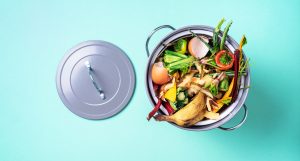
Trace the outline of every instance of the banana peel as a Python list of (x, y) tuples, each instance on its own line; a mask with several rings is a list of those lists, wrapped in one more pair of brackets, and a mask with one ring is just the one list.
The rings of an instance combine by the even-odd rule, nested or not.
[(180, 126), (184, 127), (188, 127), (193, 125), (202, 120), (206, 111), (205, 96), (202, 92), (199, 92), (194, 98), (191, 102), (184, 107), (173, 115), (169, 116), (165, 115), (158, 115), (154, 117), (156, 121), (165, 121), (172, 122)]

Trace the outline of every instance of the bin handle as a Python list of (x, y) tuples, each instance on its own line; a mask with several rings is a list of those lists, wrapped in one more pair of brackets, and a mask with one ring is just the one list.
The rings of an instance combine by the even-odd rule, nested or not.
[(244, 114), (243, 118), (240, 123), (235, 126), (227, 128), (225, 127), (219, 126), (218, 128), (222, 130), (229, 131), (234, 130), (242, 126), (245, 122), (248, 115), (248, 109), (246, 105), (247, 104), (243, 104), (244, 112)]
[(149, 42), (151, 38), (154, 34), (155, 33), (159, 30), (164, 28), (168, 28), (174, 30), (175, 30), (175, 28), (169, 25), (164, 25), (160, 26), (156, 28), (151, 32), (146, 41), (146, 46), (145, 44), (146, 51), (148, 58), (150, 56), (149, 47)]

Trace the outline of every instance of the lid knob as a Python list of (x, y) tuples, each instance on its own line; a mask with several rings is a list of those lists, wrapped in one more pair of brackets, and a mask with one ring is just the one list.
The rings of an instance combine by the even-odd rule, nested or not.
[(105, 99), (105, 95), (100, 85), (96, 83), (96, 81), (94, 79), (93, 74), (93, 70), (91, 66), (89, 61), (86, 61), (85, 64), (88, 69), (88, 73), (91, 80), (94, 86), (99, 93), (101, 99), (103, 100)]

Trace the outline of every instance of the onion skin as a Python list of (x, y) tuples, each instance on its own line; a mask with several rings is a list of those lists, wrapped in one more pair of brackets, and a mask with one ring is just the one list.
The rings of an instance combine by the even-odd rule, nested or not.
[[(206, 56), (206, 55), (209, 50), (209, 48), (200, 40), (198, 39), (200, 38), (195, 37), (191, 39), (188, 44), (188, 51), (191, 52), (189, 53), (195, 57), (195, 58), (200, 59)], [(208, 39), (205, 37), (201, 37), (204, 41), (208, 43)]]

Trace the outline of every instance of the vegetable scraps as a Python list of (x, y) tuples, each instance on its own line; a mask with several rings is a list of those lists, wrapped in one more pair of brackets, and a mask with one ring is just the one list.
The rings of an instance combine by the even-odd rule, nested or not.
[[(154, 84), (161, 85), (156, 91), (158, 99), (157, 104), (147, 117), (148, 121), (153, 115), (157, 121), (167, 121), (175, 123), (180, 126), (186, 127), (191, 126), (204, 119), (219, 119), (219, 112), (222, 108), (225, 108), (235, 101), (239, 88), (240, 77), (246, 75), (249, 64), (249, 59), (245, 60), (241, 54), (243, 45), (247, 43), (246, 37), (244, 35), (240, 42), (239, 48), (234, 51), (234, 54), (228, 49), (225, 42), (228, 36), (229, 30), (233, 22), (231, 21), (225, 26), (223, 34), (221, 34), (222, 26), (226, 21), (223, 17), (218, 23), (216, 27), (213, 31), (213, 36), (198, 34), (189, 29), (190, 35), (171, 42), (157, 59), (152, 68), (152, 79)], [(169, 116), (159, 114), (154, 116), (162, 104)]]

